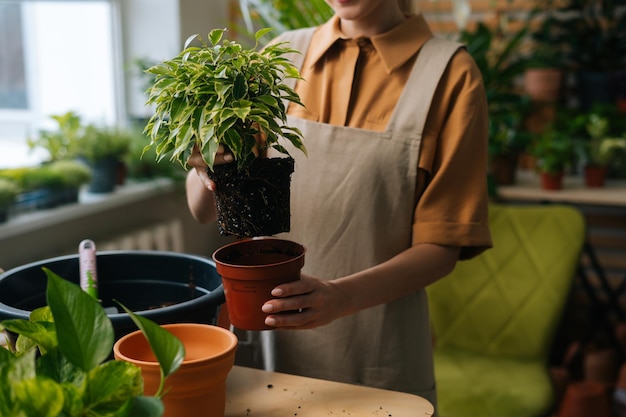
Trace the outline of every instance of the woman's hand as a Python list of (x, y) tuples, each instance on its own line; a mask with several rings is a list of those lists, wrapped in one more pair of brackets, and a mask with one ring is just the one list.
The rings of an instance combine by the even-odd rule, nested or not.
[[(214, 192), (216, 189), (216, 185), (209, 177), (207, 173), (208, 166), (204, 160), (200, 151), (196, 146), (193, 150), (191, 155), (187, 161), (188, 165), (195, 168), (187, 173), (186, 184), (187, 203), (193, 217), (201, 224), (206, 224), (216, 219), (216, 211), (214, 197)], [(231, 162), (235, 159), (232, 154), (226, 151), (224, 147), (220, 145), (215, 158), (215, 165)]]
[(318, 327), (329, 323), (340, 317), (346, 315), (349, 310), (349, 297), (345, 294), (331, 281), (323, 281), (303, 274), (300, 280), (277, 286), (272, 290), (272, 294), (275, 298), (265, 303), (262, 308), (263, 312), (270, 313), (265, 321), (266, 325), (278, 328), (301, 329), (308, 329)]
[[(215, 182), (210, 179), (207, 173), (208, 166), (205, 161), (197, 145), (195, 145), (193, 149), (192, 153), (187, 162), (189, 166), (193, 167), (200, 180), (205, 187), (214, 192), (216, 188)], [(214, 165), (219, 165), (232, 162), (234, 159), (233, 154), (227, 151), (223, 145), (219, 145), (215, 158)]]

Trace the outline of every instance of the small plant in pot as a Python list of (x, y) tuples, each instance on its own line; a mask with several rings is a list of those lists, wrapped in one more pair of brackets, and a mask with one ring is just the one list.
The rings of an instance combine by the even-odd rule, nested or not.
[(118, 127), (104, 126), (98, 126), (91, 124), (85, 127), (82, 135), (78, 138), (77, 143), (76, 155), (85, 160), (92, 170), (92, 180), (89, 185), (89, 191), (93, 193), (105, 193), (112, 192), (117, 185), (124, 182), (120, 177), (120, 170), (124, 168), (125, 164), (124, 159), (129, 153), (131, 144), (133, 137), (129, 131)]
[[(299, 72), (284, 55), (296, 52), (282, 43), (271, 44), (258, 52), (259, 39), (272, 29), (262, 29), (255, 34), (255, 48), (246, 49), (237, 43), (223, 38), (224, 30), (216, 29), (209, 33), (207, 42), (197, 35), (190, 37), (179, 55), (150, 68), (148, 72), (155, 75), (154, 83), (149, 89), (148, 103), (155, 106), (155, 112), (144, 129), (152, 140), (147, 148), (155, 146), (157, 160), (167, 159), (180, 162), (184, 167), (195, 146), (200, 150), (208, 166), (209, 176), (219, 185), (215, 195), (218, 214), (218, 225), (221, 234), (242, 237), (269, 236), (290, 230), (290, 176), (294, 169), (294, 161), (279, 140), (284, 139), (301, 151), (306, 152), (300, 131), (287, 125), (285, 101), (301, 104), (299, 96), (283, 81), (288, 78), (299, 78)], [(220, 144), (233, 154), (235, 161), (229, 164), (214, 165), (215, 156)], [(271, 148), (285, 157), (265, 157)], [(192, 46), (192, 41), (200, 41), (201, 46)]]
[(536, 158), (537, 164), (541, 177), (542, 188), (549, 190), (557, 190), (562, 188), (562, 179), (566, 169), (572, 162), (575, 156), (575, 139), (566, 133), (560, 130), (554, 125), (550, 125), (542, 133), (535, 135), (534, 139), (530, 147), (529, 152)]
[(600, 187), (604, 186), (607, 173), (607, 166), (613, 156), (621, 151), (626, 152), (626, 138), (623, 137), (611, 136), (609, 132), (609, 118), (596, 113), (591, 113), (585, 126), (589, 139), (585, 144), (583, 149), (587, 160), (584, 168), (585, 184), (590, 187)]
[[(131, 417), (159, 417), (163, 414), (162, 389), (152, 397), (144, 396), (143, 380), (140, 368), (128, 362), (110, 360), (114, 343), (113, 327), (110, 320), (97, 300), (81, 290), (77, 285), (67, 281), (46, 269), (48, 277), (47, 300), (48, 305), (32, 312), (30, 320), (18, 319), (6, 320), (1, 323), (3, 329), (19, 335), (12, 350), (0, 348), (0, 415), (19, 417), (35, 416), (48, 417)], [(168, 376), (177, 371), (185, 355), (185, 348), (177, 338), (146, 318), (137, 316), (127, 311), (144, 334), (161, 366), (162, 387)]]

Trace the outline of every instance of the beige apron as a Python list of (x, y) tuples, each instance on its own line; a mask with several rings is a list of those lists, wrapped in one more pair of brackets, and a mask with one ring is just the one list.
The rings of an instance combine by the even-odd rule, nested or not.
[[(386, 130), (382, 132), (335, 126), (290, 117), (288, 123), (302, 130), (309, 158), (297, 150), (289, 151), (296, 161), (292, 183), (291, 232), (280, 236), (303, 244), (307, 249), (303, 272), (324, 279), (341, 277), (383, 262), (411, 246), (416, 177), (422, 132), (433, 94), (450, 58), (461, 45), (433, 37), (422, 49)], [(272, 362), (276, 371), (420, 394), (435, 403), (434, 383), (429, 316), (425, 290), (393, 302), (368, 309), (313, 330), (281, 330), (272, 332)], [(312, 30), (293, 31), (279, 40), (290, 40), (295, 49), (306, 52)], [(291, 58), (297, 67), (301, 67), (303, 56), (294, 54)]]

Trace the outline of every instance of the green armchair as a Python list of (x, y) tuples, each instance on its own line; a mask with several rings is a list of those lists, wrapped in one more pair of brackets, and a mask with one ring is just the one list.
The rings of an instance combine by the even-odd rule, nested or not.
[(584, 217), (576, 208), (563, 205), (534, 205), (522, 206), (491, 204), (489, 218), (494, 247), (473, 259), (459, 262), (451, 274), (427, 288), (435, 342), (434, 355), (439, 417), (532, 417), (547, 416), (554, 406), (555, 398), (548, 367), (548, 362), (551, 345), (565, 307), (576, 271), (586, 232)]

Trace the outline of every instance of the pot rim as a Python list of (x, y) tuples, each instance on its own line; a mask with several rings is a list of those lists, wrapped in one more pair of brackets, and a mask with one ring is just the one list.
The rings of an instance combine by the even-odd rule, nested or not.
[[(197, 323), (173, 323), (159, 326), (166, 329), (190, 327), (219, 334), (228, 338), (230, 343), (225, 349), (211, 356), (189, 360), (183, 360), (182, 365), (189, 366), (217, 361), (231, 354), (238, 347), (238, 337), (231, 331), (216, 325)], [(141, 367), (154, 367), (158, 369), (159, 365), (157, 361), (150, 361), (133, 358), (125, 355), (120, 352), (120, 346), (131, 338), (140, 337), (144, 337), (141, 330), (136, 330), (123, 336), (114, 343), (113, 350), (116, 359), (133, 363)]]
[[(273, 237), (254, 237), (252, 238), (245, 238), (225, 245), (219, 248), (212, 254), (212, 258), (219, 272), (220, 266), (231, 267), (245, 269), (256, 269), (264, 267), (274, 267), (292, 263), (295, 261), (299, 261), (301, 268), (304, 263), (304, 258), (306, 251), (306, 247), (301, 244), (290, 240)], [(236, 246), (239, 246), (243, 244), (247, 244), (256, 241), (274, 241), (293, 245), (294, 248), (299, 248), (301, 252), (283, 261), (275, 262), (265, 265), (242, 265), (223, 260), (218, 259), (220, 255)]]
[[(199, 304), (203, 304), (208, 301), (218, 301), (220, 305), (224, 304), (225, 300), (223, 284), (220, 283), (216, 288), (207, 293), (196, 298), (175, 304), (152, 309), (139, 310), (134, 312), (139, 313), (143, 316), (150, 319), (154, 316)], [(97, 251), (97, 257), (107, 257), (121, 255), (155, 257), (165, 257), (181, 258), (210, 264), (215, 267), (215, 262), (211, 259), (197, 255), (169, 251), (155, 250), (110, 250), (108, 251)], [(42, 267), (51, 263), (69, 260), (78, 260), (79, 254), (71, 254), (54, 257), (32, 262), (9, 269), (0, 274), (0, 284), (4, 280), (24, 270), (38, 267)], [(13, 315), (19, 318), (28, 320), (32, 311), (18, 308), (11, 306), (0, 301), (0, 310)], [(125, 312), (107, 314), (110, 319), (126, 319), (130, 320), (130, 316)]]

